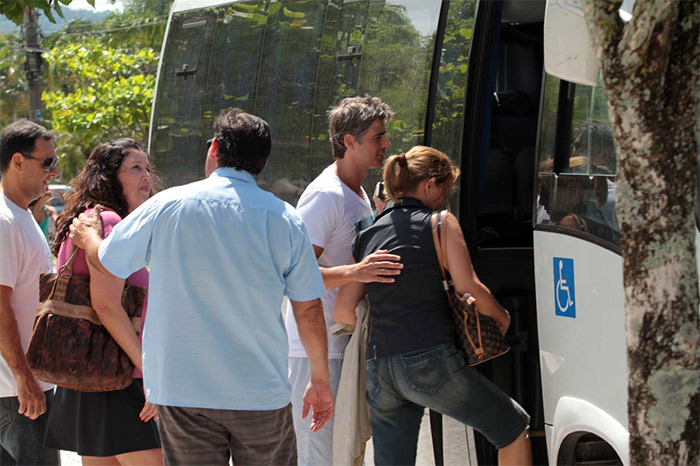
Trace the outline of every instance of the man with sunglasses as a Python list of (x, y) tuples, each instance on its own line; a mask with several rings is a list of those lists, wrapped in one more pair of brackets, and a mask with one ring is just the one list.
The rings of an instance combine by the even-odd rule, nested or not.
[(50, 251), (41, 231), (28, 207), (31, 202), (43, 195), (56, 172), (57, 158), (54, 145), (54, 134), (38, 124), (22, 119), (5, 127), (0, 136), (0, 173), (2, 177), (0, 199), (0, 288), (0, 396), (0, 464), (59, 464), (59, 454), (57, 450), (42, 447), (47, 414), (53, 394), (53, 386), (36, 380), (26, 362), (25, 353), (28, 344), (39, 299), (39, 275), (51, 271), (52, 261)]

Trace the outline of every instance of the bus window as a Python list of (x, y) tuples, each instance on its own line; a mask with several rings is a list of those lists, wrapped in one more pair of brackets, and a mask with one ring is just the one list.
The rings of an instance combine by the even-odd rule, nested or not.
[[(270, 2), (266, 0), (251, 0), (207, 7), (203, 0), (199, 9), (174, 12), (165, 45), (154, 111), (150, 149), (167, 187), (202, 178), (206, 140), (211, 137), (213, 120), (225, 109), (236, 106), (265, 118), (272, 126), (273, 147), (268, 165), (258, 178), (259, 185), (294, 205), (308, 182), (333, 160), (327, 133), (327, 110), (345, 97), (368, 94), (379, 96), (393, 107), (396, 116), (387, 127), (392, 146), (387, 155), (404, 151), (415, 145), (424, 143), (430, 81), (441, 7), (449, 4), (448, 18), (441, 58), (433, 128), (432, 146), (447, 152), (458, 164), (464, 113), (464, 89), (475, 7), (475, 0), (457, 0), (447, 3), (424, 0), (347, 0)], [(182, 58), (183, 53), (198, 56), (196, 82), (175, 77), (184, 62), (195, 63), (194, 58)], [(374, 185), (381, 173), (375, 172), (365, 180), (365, 190)]]
[[(447, 23), (443, 42), (435, 100), (435, 108), (430, 145), (439, 149), (447, 154), (456, 166), (461, 166), (462, 130), (464, 125), (465, 99), (468, 71), (470, 46), (473, 34), (476, 5), (475, 0), (459, 0), (449, 2)], [(456, 215), (459, 211), (459, 193), (455, 192), (449, 200), (450, 210)]]
[(265, 0), (238, 3), (219, 9), (219, 17), (214, 37), (212, 52), (221, 58), (211, 60), (208, 64), (210, 69), (207, 90), (210, 99), (207, 105), (212, 113), (208, 118), (212, 119), (218, 114), (218, 110), (235, 106), (251, 111), (255, 95), (255, 80), (250, 77), (255, 75), (263, 48), (264, 33), (268, 19)]
[[(405, 151), (414, 145), (423, 143), (430, 75), (441, 2), (418, 0), (397, 0), (382, 2), (345, 0), (333, 16), (330, 6), (325, 29), (334, 36), (324, 40), (320, 59), (312, 137), (316, 138), (312, 145), (311, 162), (311, 173), (318, 173), (333, 160), (327, 136), (326, 110), (344, 97), (367, 94), (379, 96), (392, 106), (396, 116), (386, 127), (392, 146), (387, 155)], [(373, 172), (365, 180), (364, 185), (367, 192), (380, 179), (381, 173)]]
[[(208, 61), (212, 35), (216, 21), (215, 13), (210, 9), (203, 9), (184, 13), (173, 18), (169, 28), (171, 41), (162, 58), (159, 79), (157, 100), (159, 105), (152, 121), (152, 137), (150, 151), (154, 154), (159, 171), (170, 185), (192, 180), (191, 172), (203, 172), (204, 162), (203, 143), (199, 140), (202, 131), (203, 101), (207, 81)], [(201, 157), (193, 158), (192, 154), (201, 154)]]
[[(614, 249), (619, 247), (619, 227), (615, 211), (615, 180), (616, 160), (614, 142), (609, 122), (602, 83), (594, 87), (570, 84), (563, 88), (557, 78), (546, 76), (539, 153), (536, 224), (540, 226), (555, 226), (576, 235), (602, 241)], [(562, 158), (558, 170), (555, 161), (555, 141), (562, 133), (567, 137), (565, 153), (557, 155)], [(568, 96), (559, 95), (561, 88), (573, 96), (570, 112), (562, 113), (557, 101)], [(560, 118), (554, 122), (558, 106), (560, 113)], [(567, 113), (571, 118), (561, 117)]]
[[(288, 202), (295, 203), (308, 182), (310, 143), (309, 137), (314, 109), (314, 94), (318, 63), (318, 54), (311, 52), (319, 50), (323, 35), (323, 23), (326, 7), (321, 2), (295, 1), (270, 3), (265, 28), (259, 28), (263, 38), (259, 62), (248, 65), (245, 60), (239, 60), (247, 74), (240, 77), (250, 86), (255, 87), (250, 112), (265, 118), (271, 126), (272, 136), (272, 147), (268, 165), (258, 178), (258, 185), (271, 191)], [(253, 81), (251, 70), (258, 73)]]

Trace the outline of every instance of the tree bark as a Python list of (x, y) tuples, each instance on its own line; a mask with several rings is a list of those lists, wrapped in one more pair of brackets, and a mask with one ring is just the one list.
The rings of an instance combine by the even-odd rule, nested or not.
[(598, 51), (617, 154), (617, 215), (620, 222), (625, 295), (628, 373), (628, 404), (631, 464), (699, 464), (699, 351), (698, 278), (695, 257), (695, 232), (694, 211), (698, 164), (698, 89), (700, 70), (698, 36), (700, 5), (697, 1), (636, 0), (632, 21), (624, 24), (619, 17), (620, 1), (584, 0), (588, 26)]

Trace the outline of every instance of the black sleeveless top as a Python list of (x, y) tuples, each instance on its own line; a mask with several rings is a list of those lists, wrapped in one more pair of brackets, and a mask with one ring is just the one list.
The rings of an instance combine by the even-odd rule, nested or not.
[(353, 245), (353, 256), (358, 263), (366, 256), (378, 250), (385, 249), (400, 256), (404, 267), (393, 283), (367, 283), (366, 290), (370, 305), (370, 321), (371, 329), (367, 357), (396, 355), (429, 348), (440, 344), (455, 342), (455, 331), (449, 310), (434, 246), (430, 218), (433, 211), (416, 199), (407, 197), (397, 204), (390, 202), (372, 226), (360, 232)]

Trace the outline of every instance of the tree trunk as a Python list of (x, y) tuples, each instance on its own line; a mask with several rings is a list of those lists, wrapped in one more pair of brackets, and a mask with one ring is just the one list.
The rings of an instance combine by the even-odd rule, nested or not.
[(26, 41), (26, 60), (25, 67), (28, 85), (29, 95), (29, 116), (31, 120), (41, 123), (43, 115), (41, 96), (42, 92), (41, 87), (41, 66), (42, 62), (39, 44), (39, 36), (38, 13), (30, 7), (26, 7), (25, 12), (24, 25)]
[(694, 211), (698, 164), (698, 91), (700, 64), (698, 47), (699, 3), (695, 1), (637, 0), (632, 21), (624, 24), (618, 14), (621, 1), (585, 0), (587, 22), (599, 54), (617, 154), (617, 213), (621, 227), (625, 296), (628, 372), (628, 404), (631, 464), (699, 464), (699, 352), (698, 277), (695, 259), (695, 232)]

